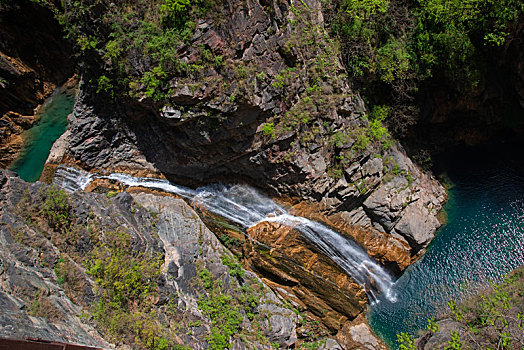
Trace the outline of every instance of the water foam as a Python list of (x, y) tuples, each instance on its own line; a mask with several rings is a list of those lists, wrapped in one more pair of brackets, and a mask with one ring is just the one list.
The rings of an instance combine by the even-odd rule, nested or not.
[(69, 191), (84, 190), (93, 179), (107, 179), (117, 181), (126, 186), (138, 186), (173, 193), (192, 201), (194, 205), (204, 208), (241, 226), (246, 229), (254, 226), (261, 222), (276, 222), (295, 228), (314, 244), (366, 290), (372, 302), (376, 302), (379, 293), (391, 302), (396, 302), (396, 296), (393, 290), (393, 281), (391, 277), (381, 266), (368, 256), (359, 245), (320, 223), (312, 221), (306, 218), (292, 215), (268, 197), (264, 196), (254, 189), (244, 185), (227, 186), (219, 184), (201, 187), (195, 190), (174, 184), (166, 180), (152, 178), (136, 177), (127, 174), (115, 173), (106, 176), (102, 175), (89, 174), (81, 170), (60, 166), (56, 172), (54, 182)]

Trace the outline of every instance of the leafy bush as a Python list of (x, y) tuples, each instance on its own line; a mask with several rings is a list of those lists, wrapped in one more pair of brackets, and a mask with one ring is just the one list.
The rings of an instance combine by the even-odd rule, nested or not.
[(272, 137), (273, 139), (275, 132), (275, 128), (274, 123), (268, 123), (264, 124), (262, 131), (264, 135), (268, 135)]
[(241, 264), (240, 264), (235, 256), (223, 255), (221, 258), (223, 264), (229, 267), (229, 271), (231, 276), (238, 277), (243, 277), (245, 273), (245, 272)]
[(125, 309), (132, 303), (139, 303), (143, 301), (154, 293), (156, 288), (156, 278), (159, 274), (162, 261), (160, 257), (149, 256), (142, 252), (134, 252), (131, 246), (130, 235), (120, 232), (112, 232), (105, 235), (105, 243), (95, 248), (90, 259), (87, 261), (87, 271), (95, 280), (100, 289), (105, 300), (115, 307)]
[(419, 106), (417, 100), (420, 88), (432, 85), (446, 86), (459, 94), (471, 93), (485, 80), (491, 67), (486, 64), (497, 52), (494, 48), (503, 45), (509, 37), (514, 36), (523, 20), (524, 12), (524, 2), (516, 0), (467, 0), (463, 1), (443, 0), (415, 1), (411, 2), (376, 0), (335, 0), (331, 2), (322, 2), (332, 33), (340, 42), (343, 61), (354, 82), (371, 105), (388, 103), (394, 107), (388, 123), (399, 136), (403, 136), (418, 117)]
[(236, 306), (232, 303), (233, 299), (232, 296), (221, 293), (215, 293), (212, 297), (200, 299), (198, 303), (199, 308), (203, 311), (204, 315), (210, 319), (212, 323), (212, 327), (211, 332), (208, 338), (210, 348), (216, 350), (229, 348), (230, 338), (238, 332), (243, 318)]
[(69, 197), (63, 189), (60, 189), (54, 186), (50, 186), (40, 192), (43, 198), (45, 198), (41, 207), (42, 212), (50, 227), (58, 231), (62, 232), (70, 228), (73, 216), (72, 206)]
[(92, 311), (94, 319), (117, 341), (131, 342), (141, 348), (156, 349), (160, 350), (169, 348), (169, 342), (163, 327), (159, 322), (155, 312), (152, 308), (153, 299), (157, 292), (157, 279), (160, 273), (163, 260), (158, 256), (134, 250), (131, 244), (131, 237), (123, 232), (106, 232), (103, 238), (104, 242), (97, 245), (85, 263), (88, 274), (94, 278), (100, 298)]

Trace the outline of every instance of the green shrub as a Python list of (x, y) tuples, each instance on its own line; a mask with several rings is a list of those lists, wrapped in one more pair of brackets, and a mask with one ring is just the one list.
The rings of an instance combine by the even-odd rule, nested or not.
[[(453, 300), (448, 301), (449, 312), (452, 319), (461, 325), (450, 331), (450, 340), (444, 344), (435, 344), (436, 347), (455, 350), (462, 349), (512, 349), (521, 348), (524, 343), (524, 316), (521, 309), (523, 298), (522, 291), (524, 287), (524, 268), (519, 268), (498, 284), (491, 284), (491, 290), (469, 298), (459, 304)], [(413, 337), (405, 333), (397, 335), (400, 345), (399, 349), (415, 349)], [(441, 331), (436, 323), (431, 318), (428, 322), (427, 329), (432, 335)]]
[(203, 298), (198, 301), (199, 308), (203, 311), (204, 315), (210, 319), (212, 324), (211, 332), (208, 338), (209, 344), (211, 349), (221, 350), (229, 347), (231, 337), (237, 333), (243, 318), (236, 306), (234, 305), (232, 296), (224, 294), (216, 291), (210, 298)]
[(71, 203), (69, 197), (63, 189), (59, 189), (54, 186), (50, 186), (40, 192), (44, 199), (41, 208), (42, 212), (50, 227), (58, 231), (62, 232), (70, 228), (73, 217), (73, 212)]
[(229, 272), (231, 276), (236, 277), (243, 277), (245, 273), (245, 271), (235, 256), (223, 255), (221, 258), (222, 262), (225, 266), (229, 267)]
[(270, 122), (272, 123), (268, 123), (264, 124), (262, 131), (264, 135), (267, 135), (272, 137), (273, 138), (275, 134), (275, 127), (274, 123)]
[(188, 10), (190, 6), (190, 0), (165, 0), (164, 4), (161, 5), (161, 11), (169, 16), (174, 16), (172, 17), (179, 16), (185, 14)]
[(99, 246), (94, 249), (91, 257), (87, 262), (87, 273), (93, 277), (97, 285), (101, 288), (102, 296), (113, 306), (122, 309), (126, 309), (130, 303), (141, 302), (156, 292), (156, 278), (160, 273), (160, 269), (162, 262), (160, 257), (149, 256), (142, 252), (136, 252), (132, 250), (130, 235), (120, 232), (110, 232), (105, 235), (105, 243)]
[(104, 75), (101, 75), (98, 80), (98, 84), (97, 93), (103, 92), (110, 93), (112, 96), (113, 94), (113, 89), (114, 87), (111, 81), (111, 79)]

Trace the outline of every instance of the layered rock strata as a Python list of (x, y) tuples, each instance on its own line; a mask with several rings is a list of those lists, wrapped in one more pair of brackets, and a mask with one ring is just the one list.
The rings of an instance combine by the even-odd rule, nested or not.
[[(122, 193), (110, 199), (104, 194), (76, 193), (59, 198), (71, 204), (71, 230), (62, 231), (49, 226), (50, 216), (42, 211), (51, 196), (60, 196), (54, 188), (41, 183), (27, 184), (9, 172), (1, 171), (0, 176), (1, 227), (0, 272), (0, 298), (4, 306), (0, 319), (0, 336), (11, 338), (35, 338), (107, 348), (111, 346), (108, 341), (123, 341), (98, 323), (94, 326), (92, 319), (78, 316), (82, 313), (88, 315), (94, 313), (101, 281), (95, 281), (85, 267), (96, 254), (99, 240), (109, 239), (111, 232), (119, 232), (129, 238), (132, 249), (136, 254), (146, 253), (152, 256), (158, 254), (161, 258), (161, 269), (152, 306), (159, 323), (173, 332), (175, 341), (195, 349), (206, 348), (211, 330), (215, 324), (202, 309), (202, 301), (211, 297), (212, 290), (202, 287), (202, 271), (208, 271), (211, 281), (220, 285), (221, 294), (235, 296), (241, 290), (255, 290), (257, 302), (249, 317), (243, 310), (240, 337), (233, 337), (234, 348), (240, 349), (245, 347), (270, 348), (271, 343), (284, 347), (292, 346), (297, 340), (296, 331), (297, 315), (283, 306), (282, 302), (251, 272), (234, 274), (223, 257), (231, 255), (200, 220), (197, 214), (181, 199), (144, 193)], [(61, 268), (63, 263), (69, 266), (66, 273)]]

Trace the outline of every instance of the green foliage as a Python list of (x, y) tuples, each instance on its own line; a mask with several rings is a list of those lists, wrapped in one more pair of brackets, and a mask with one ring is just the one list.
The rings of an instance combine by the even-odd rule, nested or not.
[(230, 340), (233, 335), (237, 333), (242, 322), (242, 316), (237, 308), (233, 303), (233, 297), (219, 292), (215, 292), (213, 296), (209, 298), (202, 298), (198, 301), (198, 305), (206, 317), (207, 317), (211, 320), (212, 326), (211, 332), (208, 338), (210, 348), (215, 350), (228, 348), (230, 344)]
[(121, 309), (126, 309), (130, 303), (141, 302), (152, 295), (155, 291), (156, 287), (155, 281), (160, 272), (162, 261), (160, 257), (149, 256), (142, 252), (133, 252), (129, 235), (121, 232), (114, 232), (105, 234), (105, 243), (95, 248), (90, 259), (86, 262), (87, 268), (87, 273), (92, 276), (97, 284), (101, 289), (102, 295), (106, 301), (113, 307)]
[(110, 191), (106, 193), (107, 198), (111, 198), (115, 197), (118, 193), (117, 191)]
[(440, 331), (440, 327), (439, 326), (432, 317), (431, 319), (428, 319), (428, 323), (426, 327), (431, 333), (436, 333)]
[(165, 97), (161, 90), (162, 85), (164, 84), (164, 80), (167, 76), (167, 72), (160, 66), (156, 66), (152, 71), (145, 72), (141, 79), (141, 83), (145, 85), (145, 96), (152, 98), (156, 101), (160, 101)]
[(374, 106), (372, 112), (370, 113), (369, 128), (368, 133), (371, 139), (374, 139), (375, 141), (382, 142), (385, 149), (389, 148), (391, 144), (391, 137), (387, 129), (383, 125), (383, 123), (386, 119), (389, 113), (390, 107), (386, 106)]
[(324, 339), (320, 340), (319, 340), (308, 342), (304, 342), (300, 344), (300, 349), (315, 350), (319, 349), (320, 348), (326, 344), (326, 340)]
[(460, 339), (460, 336), (457, 331), (451, 330), (450, 331), (451, 339), (448, 343), (446, 347), (443, 349), (448, 350), (458, 350), (462, 349), (463, 345)]
[(161, 11), (166, 14), (166, 15), (175, 17), (178, 16), (185, 15), (189, 8), (191, 4), (189, 0), (165, 0), (165, 3), (161, 5)]
[(395, 38), (391, 38), (387, 43), (377, 49), (375, 66), (381, 80), (387, 83), (391, 83), (396, 80), (404, 80), (408, 78), (409, 71), (411, 68), (411, 58), (405, 40)]
[(63, 285), (65, 281), (65, 277), (62, 269), (65, 262), (62, 258), (59, 258), (54, 268), (54, 271), (57, 277), (57, 283), (61, 286)]
[(462, 312), (458, 309), (456, 302), (452, 299), (447, 304), (453, 316), (456, 321), (460, 321), (463, 317), (463, 316)]
[(231, 276), (238, 277), (243, 277), (245, 273), (245, 272), (241, 264), (240, 264), (235, 256), (223, 255), (221, 258), (223, 264), (229, 267), (229, 272)]
[(262, 130), (263, 134), (266, 135), (270, 136), (273, 138), (275, 134), (275, 128), (274, 123), (270, 122), (272, 123), (265, 123)]
[(239, 248), (242, 247), (243, 241), (240, 239), (231, 237), (227, 235), (223, 234), (221, 234), (220, 237), (221, 242), (227, 247), (235, 247)]
[(131, 342), (141, 348), (156, 349), (166, 349), (170, 347), (170, 342), (164, 335), (164, 331), (158, 320), (155, 311), (151, 308), (153, 299), (157, 292), (157, 281), (163, 261), (160, 256), (134, 250), (131, 243), (131, 237), (125, 232), (106, 232), (103, 237), (103, 242), (96, 245), (91, 254), (85, 262), (87, 273), (94, 278), (100, 298), (99, 302), (94, 307), (92, 311), (93, 317), (114, 340)]
[(392, 2), (377, 0), (336, 0), (324, 3), (324, 10), (329, 21), (332, 33), (340, 42), (344, 64), (361, 92), (371, 104), (387, 103), (394, 107), (388, 121), (389, 127), (402, 137), (418, 116), (417, 95), (420, 87), (433, 84), (436, 79), (441, 86), (445, 84), (459, 94), (471, 93), (482, 83), (491, 68), (487, 64), (498, 51), (495, 47), (504, 45), (509, 37), (514, 37), (524, 16), (524, 2), (516, 0), (435, 0), (406, 2)]
[(113, 90), (114, 87), (111, 81), (111, 79), (104, 75), (101, 75), (98, 80), (98, 84), (97, 93), (104, 92), (109, 93), (113, 96), (114, 93)]
[(50, 186), (45, 189), (41, 190), (41, 194), (44, 199), (41, 208), (42, 212), (50, 227), (58, 231), (63, 232), (71, 227), (73, 216), (72, 206), (69, 197), (63, 189), (60, 189), (54, 186)]
[(355, 18), (360, 19), (365, 18), (363, 19), (369, 18), (377, 13), (384, 13), (388, 10), (389, 0), (345, 0), (343, 5), (346, 12)]
[(397, 340), (399, 344), (399, 350), (416, 350), (417, 348), (415, 344), (414, 338), (410, 334), (403, 332), (399, 334), (397, 334)]
[(211, 273), (205, 268), (201, 270), (199, 274), (199, 277), (201, 280), (205, 289), (209, 289), (213, 287), (212, 277)]
[(82, 51), (84, 51), (90, 49), (95, 49), (98, 44), (98, 40), (96, 37), (92, 36), (83, 35), (79, 35), (77, 38), (77, 43)]
[[(465, 349), (521, 349), (524, 345), (524, 327), (522, 311), (524, 283), (524, 268), (519, 268), (500, 283), (491, 285), (491, 290), (472, 297), (458, 305), (453, 299), (448, 302), (449, 310), (454, 321), (461, 325), (450, 330), (450, 340), (443, 344), (435, 344), (436, 347), (452, 350)], [(410, 337), (404, 333), (397, 336), (401, 344), (400, 349), (413, 349), (414, 343)], [(429, 319), (427, 330), (433, 334), (439, 333), (440, 329), (433, 319)]]
[[(98, 1), (64, 1), (61, 6), (52, 3), (48, 5), (54, 12), (55, 16), (64, 28), (67, 36), (76, 42), (80, 51), (91, 50), (90, 59), (97, 61), (107, 70), (101, 75), (112, 78), (112, 82), (104, 79), (98, 82), (98, 92), (110, 90), (114, 96), (148, 97), (155, 101), (166, 101), (169, 91), (164, 91), (166, 81), (175, 76), (199, 75), (204, 68), (213, 67), (220, 69), (224, 64), (223, 56), (217, 56), (208, 48), (199, 48), (200, 59), (190, 64), (180, 59), (180, 50), (189, 43), (194, 33), (197, 21), (207, 15), (217, 4), (216, 0), (153, 0), (148, 2), (126, 1), (109, 4)], [(138, 65), (131, 62), (141, 62)]]
[[(256, 280), (244, 280), (242, 285), (238, 287), (234, 287), (238, 282), (217, 279), (205, 268), (199, 268), (198, 276), (201, 283), (205, 290), (205, 294), (199, 295), (198, 305), (204, 316), (211, 321), (211, 329), (209, 334), (206, 338), (211, 349), (226, 349), (231, 347), (232, 340), (235, 335), (243, 336), (247, 335), (246, 330), (241, 328), (241, 324), (244, 318), (243, 313), (252, 322), (252, 326), (255, 326), (266, 316), (258, 312), (258, 308), (263, 289), (263, 285), (259, 284)], [(231, 276), (240, 277), (244, 276), (244, 272), (235, 257), (226, 255), (222, 257), (223, 264), (229, 267), (229, 273)], [(261, 336), (268, 345), (269, 341)], [(191, 326), (195, 326), (193, 322)]]
[(357, 130), (357, 133), (356, 133), (354, 138), (355, 142), (354, 141), (353, 148), (357, 151), (364, 151), (370, 145), (371, 141), (366, 132), (362, 130)]

